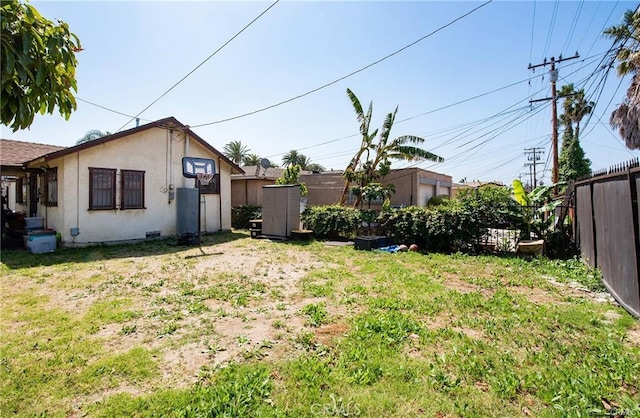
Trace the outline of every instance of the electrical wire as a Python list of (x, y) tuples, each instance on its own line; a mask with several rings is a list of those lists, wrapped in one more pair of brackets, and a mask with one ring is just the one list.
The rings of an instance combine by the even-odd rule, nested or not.
[[(134, 119), (135, 119), (135, 117), (109, 108), (90, 101), (86, 100), (76, 96), (75, 99), (82, 102), (89, 104), (102, 109), (106, 110), (110, 112), (124, 116)], [(152, 120), (146, 119), (140, 119), (146, 121), (150, 121)]]
[(559, 6), (559, 0), (555, 0), (554, 5), (554, 7), (550, 24), (550, 28), (548, 32), (547, 41), (546, 39), (545, 46), (543, 56), (547, 57), (548, 50), (550, 46), (553, 33), (557, 16), (557, 14)]
[(578, 6), (570, 27), (569, 34), (567, 39), (561, 50), (562, 51), (566, 51), (566, 50), (570, 44), (574, 34), (577, 24), (580, 15), (584, 4), (584, 0), (581, 0)]
[(197, 70), (241, 34), (277, 4), (281, 0), (275, 0), (272, 4), (263, 11), (228, 40), (199, 64), (172, 86), (146, 107), (117, 130), (116, 132), (120, 131), (128, 124), (147, 110), (160, 100), (171, 91)]
[(536, 14), (536, 4), (537, 4), (536, 0), (534, 0), (533, 3), (533, 16), (532, 20), (531, 37), (530, 54), (529, 61), (531, 64), (532, 58), (533, 47), (534, 41), (534, 33)]
[(194, 128), (218, 124), (250, 116), (291, 102), (314, 93), (344, 80), (368, 69), (394, 56), (441, 31), (468, 16), (492, 2), (494, 0), (489, 0), (444, 25), (441, 26), (428, 34), (405, 46), (365, 66), (350, 73), (318, 87), (298, 95), (282, 101), (253, 111), (227, 118), (205, 123), (190, 125)]

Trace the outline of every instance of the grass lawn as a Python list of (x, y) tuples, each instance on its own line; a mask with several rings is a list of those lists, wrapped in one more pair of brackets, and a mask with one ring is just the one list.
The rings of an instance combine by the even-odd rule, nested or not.
[(170, 241), (59, 250), (51, 254), (31, 255), (21, 251), (2, 251), (0, 311), (0, 416), (211, 416), (321, 417), (328, 416), (397, 417), (451, 417), (640, 416), (640, 324), (604, 294), (598, 275), (577, 261), (559, 262), (483, 256), (369, 252), (319, 243), (281, 243), (250, 239), (244, 231), (203, 237), (204, 256), (197, 248), (172, 246)]

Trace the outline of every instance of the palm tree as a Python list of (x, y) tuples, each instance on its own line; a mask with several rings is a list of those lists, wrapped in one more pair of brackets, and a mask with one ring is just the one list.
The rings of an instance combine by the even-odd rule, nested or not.
[(252, 154), (247, 154), (242, 160), (242, 164), (245, 166), (255, 166), (260, 165), (261, 161), (261, 159), (257, 154), (251, 153)]
[(326, 171), (325, 167), (318, 163), (310, 163), (305, 166), (305, 168), (307, 171), (318, 172), (322, 172)]
[(225, 145), (223, 149), (223, 154), (237, 165), (241, 163), (244, 158), (249, 154), (250, 150), (245, 146), (241, 144), (241, 141), (232, 141)]
[[(560, 96), (565, 98), (563, 105), (564, 111), (560, 118), (562, 123), (565, 127), (565, 131), (563, 135), (562, 149), (559, 157), (559, 176), (562, 181), (566, 181), (570, 179), (576, 179), (582, 176), (589, 174), (591, 162), (587, 159), (579, 141), (580, 125), (581, 120), (593, 110), (594, 102), (587, 102), (585, 98), (584, 89), (576, 91), (572, 83), (562, 87), (560, 91)], [(575, 132), (573, 127), (575, 123)]]
[(300, 153), (296, 150), (291, 150), (284, 155), (282, 159), (283, 165), (285, 168), (294, 165), (300, 165), (303, 170), (306, 166), (311, 161), (305, 155)]
[[(365, 115), (357, 97), (348, 88), (347, 92), (361, 125), (360, 129), (362, 136), (361, 147), (352, 160), (345, 171), (346, 180), (341, 203), (344, 203), (350, 182), (355, 180), (361, 188), (387, 174), (390, 170), (392, 159), (409, 161), (424, 160), (442, 162), (444, 158), (416, 146), (425, 142), (423, 138), (411, 135), (405, 135), (389, 140), (391, 130), (393, 126), (398, 109), (398, 107), (386, 117), (379, 135), (378, 142), (374, 145), (373, 140), (379, 130), (375, 130), (373, 134), (368, 133), (372, 110), (372, 103)], [(360, 203), (360, 196), (356, 196), (354, 207)], [(361, 159), (366, 153), (366, 158), (363, 163)], [(373, 152), (373, 158), (370, 157)]]
[(111, 134), (109, 131), (101, 132), (103, 131), (97, 130), (90, 130), (86, 132), (84, 136), (76, 141), (76, 145), (78, 145), (98, 139)]
[[(564, 112), (561, 118), (561, 123), (565, 125), (566, 129), (570, 129), (573, 138), (577, 140), (579, 139), (580, 127), (581, 120), (586, 116), (592, 113), (595, 103), (592, 101), (586, 102), (584, 88), (576, 91), (573, 84), (569, 84), (562, 87), (560, 91), (560, 96), (565, 97), (564, 104)], [(573, 124), (575, 124), (575, 135), (573, 131)]]
[(640, 68), (640, 7), (633, 11), (629, 10), (625, 13), (623, 23), (617, 26), (613, 26), (605, 30), (604, 34), (614, 39), (612, 50), (617, 47), (616, 57), (619, 63), (617, 70), (619, 76), (632, 74), (632, 79), (624, 101), (612, 113), (610, 117), (610, 123), (612, 127), (618, 130), (626, 145), (630, 149), (640, 149), (640, 76), (637, 72)]

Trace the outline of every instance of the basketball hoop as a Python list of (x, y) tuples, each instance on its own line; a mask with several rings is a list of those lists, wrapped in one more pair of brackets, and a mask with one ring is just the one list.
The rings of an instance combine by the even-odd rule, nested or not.
[(212, 173), (197, 173), (197, 177), (199, 184), (207, 186), (213, 178), (214, 174)]

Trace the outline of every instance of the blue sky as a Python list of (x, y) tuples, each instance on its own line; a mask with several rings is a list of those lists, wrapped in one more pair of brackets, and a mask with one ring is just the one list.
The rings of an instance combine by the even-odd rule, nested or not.
[[(479, 6), (485, 2), (451, 1), (380, 2), (376, 1), (281, 1), (139, 117), (143, 123), (172, 115), (220, 150), (231, 140), (239, 140), (254, 153), (280, 163), (283, 154), (294, 148), (329, 169), (343, 169), (359, 146), (358, 125), (345, 89), (351, 88), (365, 106), (373, 100), (373, 127), (380, 127), (387, 113), (399, 107), (392, 136), (410, 134), (425, 137), (423, 147), (445, 158), (444, 164), (394, 162), (393, 168), (416, 166), (451, 175), (454, 179), (509, 181), (527, 172), (524, 148), (543, 147), (545, 163), (551, 154), (551, 102), (539, 102), (530, 107), (529, 100), (550, 96), (548, 67), (531, 72), (527, 67), (554, 56), (580, 54), (580, 58), (559, 64), (559, 86), (572, 82), (585, 89), (588, 99), (597, 102), (594, 114), (582, 129), (582, 145), (595, 170), (639, 156), (639, 152), (626, 149), (616, 133), (608, 125), (609, 114), (624, 95), (630, 80), (618, 78), (613, 70), (605, 81), (597, 68), (612, 42), (601, 35), (603, 28), (619, 23), (625, 10), (636, 8), (638, 2), (612, 1), (494, 1), (457, 22), (376, 65), (314, 93), (266, 111), (227, 122), (210, 124), (284, 101), (331, 82), (399, 50)], [(91, 129), (115, 132), (196, 67), (272, 3), (268, 2), (158, 2), (32, 1), (46, 18), (66, 21), (81, 40), (84, 50), (78, 56), (78, 109), (67, 122), (57, 114), (37, 117), (29, 130), (14, 132), (2, 125), (2, 138), (69, 146)], [(551, 162), (537, 167), (541, 178), (549, 184)]]

